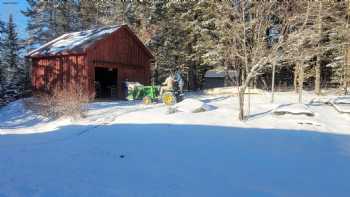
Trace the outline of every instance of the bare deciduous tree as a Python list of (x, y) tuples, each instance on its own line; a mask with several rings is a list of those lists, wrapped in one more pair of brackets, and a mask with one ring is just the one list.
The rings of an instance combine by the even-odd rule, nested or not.
[[(283, 42), (283, 32), (285, 29), (287, 22), (284, 17), (287, 9), (289, 9), (288, 1), (269, 1), (267, 0), (262, 2), (248, 1), (232, 1), (223, 3), (220, 12), (228, 16), (228, 20), (224, 21), (223, 22), (224, 29), (231, 38), (227, 43), (227, 47), (232, 53), (241, 65), (241, 85), (239, 88), (239, 119), (244, 120), (246, 116), (245, 111), (245, 93), (251, 82), (257, 75), (259, 75), (262, 69), (268, 66), (278, 58), (278, 52), (282, 46)], [(269, 31), (272, 29), (278, 30), (278, 34), (273, 34)]]

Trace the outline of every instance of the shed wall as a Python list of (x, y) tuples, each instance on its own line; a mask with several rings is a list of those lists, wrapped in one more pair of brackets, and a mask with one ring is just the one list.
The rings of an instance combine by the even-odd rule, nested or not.
[(32, 86), (34, 91), (44, 91), (51, 92), (55, 87), (62, 88), (67, 88), (78, 87), (86, 90), (88, 86), (88, 81), (87, 70), (85, 64), (85, 57), (82, 55), (73, 55), (69, 56), (50, 57), (42, 58), (36, 58), (32, 59)]
[[(118, 90), (122, 90), (122, 82), (128, 79), (128, 81), (136, 81), (146, 85), (150, 83), (151, 72), (150, 69), (150, 62), (151, 58), (140, 45), (130, 33), (127, 29), (120, 28), (119, 30), (113, 33), (109, 36), (97, 42), (86, 50), (87, 54), (86, 63), (89, 69), (89, 75), (91, 79), (90, 81), (89, 88), (91, 92), (95, 92), (95, 87), (94, 83), (95, 77), (95, 67), (101, 67), (114, 68), (118, 69)], [(120, 91), (118, 91), (119, 98), (123, 97), (123, 93)]]

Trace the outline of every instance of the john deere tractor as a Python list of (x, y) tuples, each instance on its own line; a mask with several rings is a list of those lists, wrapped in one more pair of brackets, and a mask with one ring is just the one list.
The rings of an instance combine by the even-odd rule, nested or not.
[(172, 105), (183, 100), (183, 96), (178, 89), (176, 85), (174, 86), (174, 90), (169, 91), (165, 91), (161, 96), (160, 93), (160, 86), (146, 86), (140, 85), (132, 88), (128, 89), (128, 100), (143, 100), (143, 103), (147, 105), (157, 101), (161, 101), (165, 104), (168, 105)]

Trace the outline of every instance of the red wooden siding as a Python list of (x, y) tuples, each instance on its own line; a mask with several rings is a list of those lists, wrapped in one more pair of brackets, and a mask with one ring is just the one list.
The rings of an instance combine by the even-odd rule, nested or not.
[(86, 68), (84, 64), (84, 56), (63, 56), (59, 57), (36, 58), (32, 60), (32, 85), (34, 90), (46, 91), (50, 91), (56, 87), (65, 88), (69, 88), (73, 85), (78, 85), (81, 87), (87, 87), (87, 77), (84, 71)]
[[(125, 28), (120, 28), (118, 31), (114, 32), (109, 36), (97, 42), (86, 50), (87, 55), (86, 62), (89, 66), (89, 75), (91, 79), (89, 86), (90, 91), (94, 91), (94, 79), (95, 75), (94, 71), (94, 67), (101, 67), (114, 68), (118, 69), (118, 89), (121, 89), (122, 82), (127, 79), (130, 81), (136, 81), (146, 85), (150, 83), (150, 62), (152, 58), (146, 52), (142, 45), (138, 42), (137, 38), (130, 34), (129, 30)], [(118, 94), (120, 98), (123, 94), (119, 91)]]

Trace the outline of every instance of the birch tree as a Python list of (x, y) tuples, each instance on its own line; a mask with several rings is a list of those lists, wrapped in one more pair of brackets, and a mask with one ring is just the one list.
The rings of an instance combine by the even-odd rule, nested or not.
[[(224, 3), (223, 4), (220, 12), (226, 14), (227, 18), (222, 25), (226, 28), (223, 29), (231, 36), (231, 39), (227, 39), (226, 44), (227, 47), (242, 65), (241, 81), (241, 85), (239, 88), (239, 120), (243, 120), (246, 118), (245, 109), (245, 93), (251, 82), (256, 76), (260, 74), (263, 69), (270, 66), (276, 59), (283, 44), (283, 35), (286, 25), (284, 14), (289, 7), (288, 1), (266, 1), (261, 2), (249, 1), (232, 1)], [(268, 29), (273, 27), (279, 29), (280, 33), (271, 40), (271, 46), (269, 43)]]

